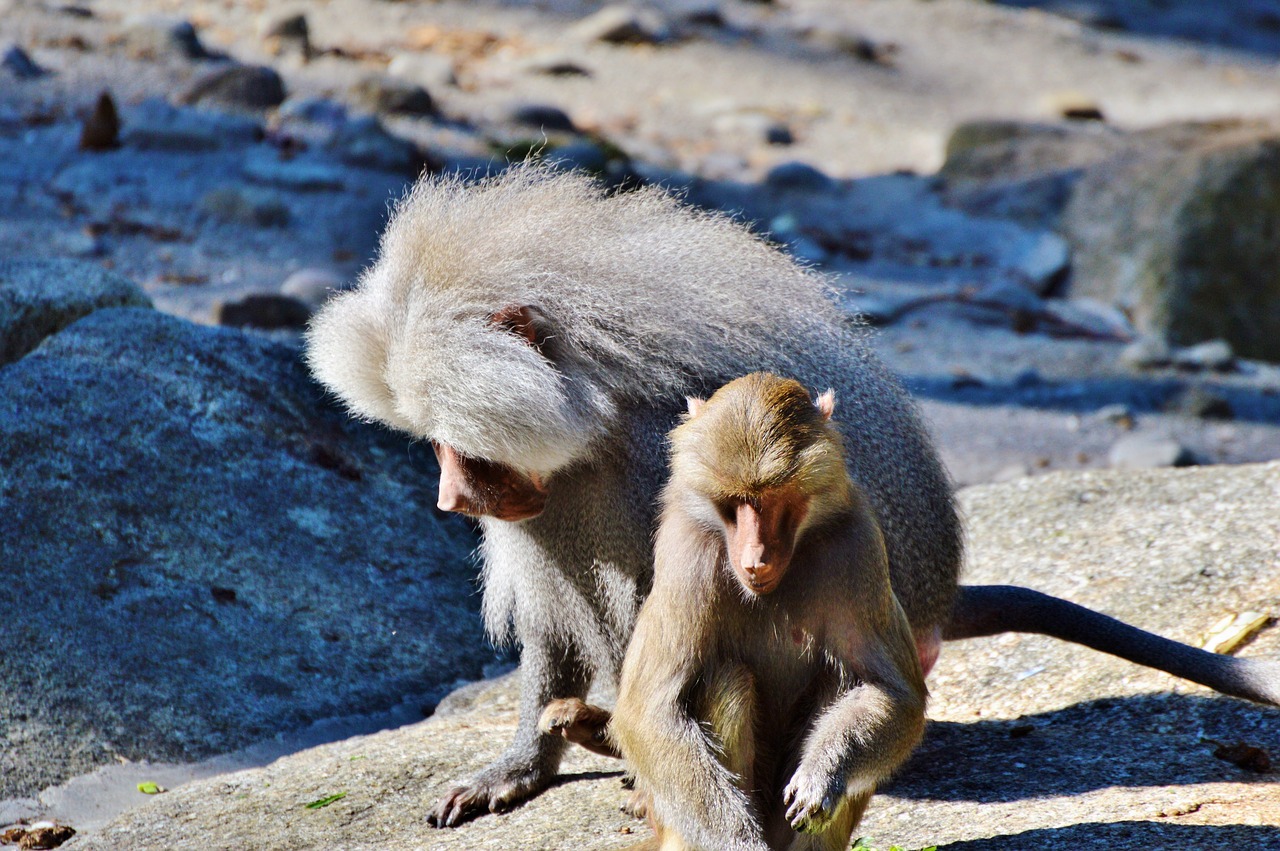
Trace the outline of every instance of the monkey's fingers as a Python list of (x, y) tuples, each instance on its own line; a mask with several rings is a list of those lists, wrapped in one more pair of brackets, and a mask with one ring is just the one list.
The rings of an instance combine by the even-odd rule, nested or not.
[(807, 783), (796, 776), (788, 785), (784, 793), (784, 803), (788, 806), (786, 818), (794, 830), (804, 833), (818, 833), (826, 829), (834, 815), (836, 807), (835, 797), (829, 792), (822, 793), (812, 784)]
[(459, 824), (467, 817), (487, 808), (487, 800), (482, 801), (476, 786), (459, 786), (450, 790), (427, 815), (427, 821), (430, 826), (438, 828), (453, 827)]

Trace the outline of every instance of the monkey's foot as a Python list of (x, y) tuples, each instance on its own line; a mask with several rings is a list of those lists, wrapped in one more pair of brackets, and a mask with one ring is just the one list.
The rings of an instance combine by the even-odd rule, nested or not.
[(644, 792), (637, 790), (632, 790), (628, 796), (627, 800), (619, 807), (621, 811), (626, 814), (639, 819), (647, 819), (649, 810), (649, 796)]
[(800, 766), (784, 791), (784, 803), (787, 807), (786, 817), (794, 830), (804, 833), (820, 833), (830, 826), (845, 791), (843, 782), (825, 773)]
[(563, 698), (551, 702), (542, 713), (539, 722), (539, 730), (546, 734), (560, 736), (568, 741), (603, 755), (615, 757), (620, 756), (608, 738), (607, 727), (612, 714), (607, 710), (590, 705), (577, 698)]
[(465, 785), (453, 788), (438, 802), (427, 817), (428, 824), (436, 828), (453, 827), (484, 813), (500, 813), (511, 809), (517, 804), (549, 786), (551, 774), (535, 769), (511, 771), (494, 766)]

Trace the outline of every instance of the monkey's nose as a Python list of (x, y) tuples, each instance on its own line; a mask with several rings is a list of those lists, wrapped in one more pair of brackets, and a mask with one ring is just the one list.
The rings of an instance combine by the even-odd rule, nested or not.
[(749, 575), (754, 577), (757, 572), (766, 567), (766, 563), (764, 559), (764, 547), (760, 545), (746, 547), (742, 556), (742, 564), (743, 568)]

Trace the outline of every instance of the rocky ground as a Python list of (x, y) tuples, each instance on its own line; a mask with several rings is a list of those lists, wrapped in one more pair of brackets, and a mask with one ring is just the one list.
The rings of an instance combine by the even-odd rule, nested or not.
[[(481, 175), (531, 153), (595, 172), (612, 185), (659, 182), (700, 205), (733, 213), (831, 276), (837, 298), (879, 326), (878, 349), (918, 397), (957, 483), (1005, 482), (1004, 510), (973, 510), (973, 575), (999, 569), (1192, 641), (1221, 613), (1250, 607), (1276, 615), (1277, 531), (1263, 522), (1229, 533), (1208, 522), (1218, 503), (1181, 510), (1205, 548), (1246, 539), (1254, 572), (1131, 608), (1130, 589), (1164, 585), (1167, 571), (1219, 569), (1186, 547), (1155, 563), (1112, 552), (1088, 571), (1065, 555), (1044, 573), (986, 554), (997, 540), (1037, 560), (1047, 526), (1029, 526), (1013, 503), (1087, 488), (1088, 478), (1040, 478), (1051, 471), (1242, 463), (1280, 459), (1280, 102), (1280, 2), (1036, 2), (960, 0), (668, 0), (628, 11), (575, 0), (524, 2), (341, 0), (304, 4), (99, 0), (65, 3), (0, 0), (0, 561), (21, 567), (0, 592), (10, 620), (0, 661), (0, 822), (53, 814), (92, 828), (138, 798), (131, 785), (159, 772), (138, 760), (200, 760), (335, 715), (361, 717), (204, 768), (167, 769), (175, 779), (257, 763), (305, 745), (412, 719), (460, 678), (476, 678), (496, 657), (477, 642), (465, 527), (444, 527), (441, 547), (359, 554), (342, 542), (410, 507), (432, 525), (430, 463), (397, 438), (343, 422), (296, 367), (299, 328), (328, 291), (351, 284), (371, 255), (389, 205), (423, 168)], [(1109, 847), (1263, 847), (1276, 836), (1240, 826), (1280, 822), (1265, 781), (1248, 783), (1211, 758), (1163, 781), (1150, 768), (1175, 761), (1156, 744), (1119, 757), (1124, 784), (1109, 778), (1096, 728), (1115, 726), (1124, 741), (1186, 725), (1280, 749), (1274, 714), (1198, 697), (1151, 695), (1172, 683), (1064, 650), (1048, 678), (1017, 640), (986, 642), (934, 677), (934, 739), (867, 824), (887, 842), (1011, 848), (1071, 840)], [(342, 782), (402, 791), (393, 808), (411, 825), (436, 787), (462, 770), (443, 740), (469, 728), (500, 733), (510, 718), (477, 710), (369, 741), (369, 752), (408, 753), (424, 735), (435, 769), (398, 757), (399, 786), (380, 773)], [(228, 458), (252, 444), (259, 476), (290, 477), (292, 488), (261, 505)], [(1277, 496), (1273, 466), (1224, 481), (1242, 510)], [(1052, 739), (1030, 760), (1006, 753), (1006, 726), (1023, 713)], [(351, 813), (355, 795), (313, 815), (354, 825), (343, 847), (387, 842)], [(149, 812), (190, 812), (193, 837), (215, 784), (172, 795)], [(1126, 529), (1150, 529), (1185, 495), (1137, 499)], [(415, 847), (482, 840), (399, 833), (383, 802), (361, 811)], [(953, 788), (934, 765), (953, 749), (974, 789)], [(404, 565), (437, 563), (430, 586), (410, 594)], [(118, 763), (114, 777), (50, 788), (105, 763)], [(278, 770), (307, 774), (326, 755), (306, 751)], [(444, 602), (460, 614), (445, 627), (419, 613)], [(527, 826), (482, 842), (529, 848)], [(206, 672), (201, 692), (186, 690), (182, 665)], [(1029, 797), (1056, 800), (1052, 817), (1029, 808)], [(162, 831), (156, 822), (123, 822), (112, 830)], [(1020, 837), (1014, 844), (971, 844), (999, 832)], [(1028, 792), (996, 794), (1022, 771)], [(201, 499), (180, 499), (194, 478), (206, 487)], [(1249, 652), (1276, 648), (1272, 626)], [(263, 847), (306, 847), (270, 833)], [(612, 807), (614, 780), (592, 781)], [(137, 369), (164, 392), (131, 382)], [(1177, 753), (1204, 755), (1188, 737)], [(279, 794), (311, 794), (278, 780)], [(172, 832), (151, 847), (180, 847)]]

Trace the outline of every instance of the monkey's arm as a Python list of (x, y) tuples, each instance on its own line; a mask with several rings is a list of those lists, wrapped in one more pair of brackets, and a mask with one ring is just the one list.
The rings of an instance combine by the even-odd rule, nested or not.
[(703, 621), (706, 613), (684, 612), (689, 600), (672, 599), (658, 586), (645, 604), (625, 658), (618, 703), (609, 729), (637, 779), (639, 790), (651, 795), (651, 811), (658, 823), (674, 829), (694, 847), (731, 851), (768, 851), (756, 815), (735, 774), (722, 761), (729, 751), (746, 746), (711, 730), (691, 714), (691, 687), (707, 673), (697, 666), (706, 649), (685, 640), (690, 637), (681, 625)]
[(1213, 688), (1221, 693), (1280, 707), (1280, 662), (1238, 658), (1216, 654), (1167, 639), (1065, 600), (1022, 587), (1001, 586), (962, 586), (943, 636), (946, 641), (1012, 632), (1041, 634), (1079, 644)]
[(563, 737), (544, 735), (539, 729), (538, 723), (544, 707), (555, 698), (585, 695), (588, 685), (585, 669), (572, 649), (551, 637), (539, 634), (525, 636), (520, 665), (521, 695), (518, 725), (514, 740), (502, 756), (464, 784), (451, 789), (428, 814), (428, 823), (435, 827), (452, 827), (483, 812), (502, 812), (545, 788), (554, 776), (566, 743)]

